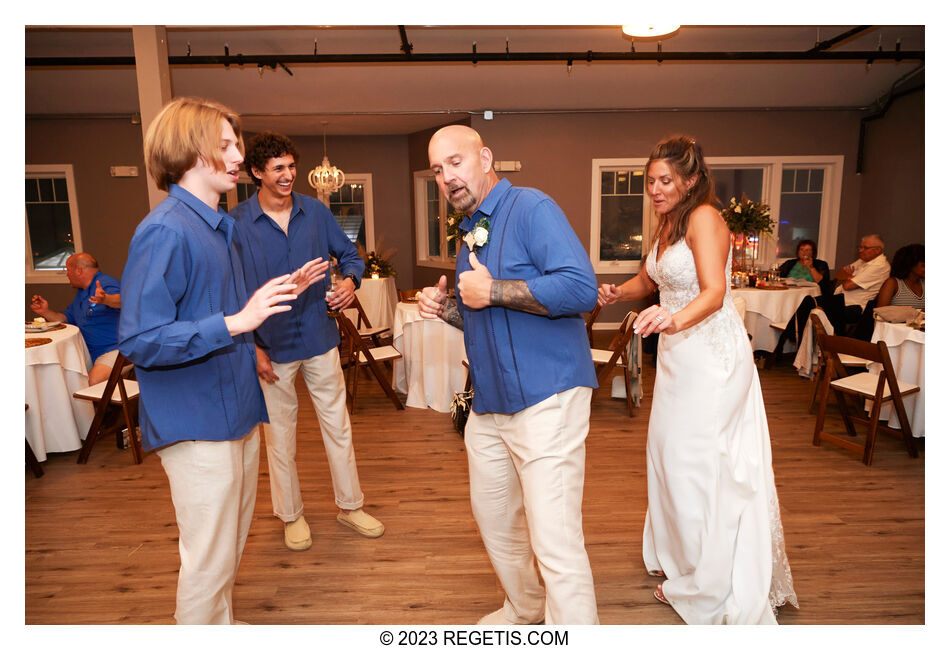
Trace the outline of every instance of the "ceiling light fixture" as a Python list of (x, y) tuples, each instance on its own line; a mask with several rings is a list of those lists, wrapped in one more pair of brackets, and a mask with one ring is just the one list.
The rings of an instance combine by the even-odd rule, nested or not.
[(679, 29), (681, 25), (663, 24), (631, 24), (622, 26), (623, 33), (631, 37), (636, 38), (648, 39), (653, 38), (662, 38), (670, 36), (676, 33)]
[(322, 121), (324, 128), (323, 138), (324, 142), (324, 155), (322, 164), (311, 170), (308, 176), (308, 183), (321, 195), (327, 196), (340, 189), (345, 184), (345, 176), (343, 171), (334, 166), (331, 166), (328, 158), (326, 154), (326, 121)]

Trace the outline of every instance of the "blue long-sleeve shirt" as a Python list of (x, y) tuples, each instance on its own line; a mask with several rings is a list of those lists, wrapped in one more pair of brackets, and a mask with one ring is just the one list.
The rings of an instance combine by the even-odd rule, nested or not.
[(140, 388), (140, 420), (143, 448), (149, 450), (184, 440), (235, 440), (247, 434), (258, 422), (268, 422), (266, 408), (256, 373), (256, 359), (252, 333), (230, 336), (223, 318), (241, 311), (255, 287), (246, 287), (241, 267), (242, 240), (228, 214), (214, 210), (177, 185), (170, 186), (169, 195), (138, 225), (130, 245), (128, 259), (123, 275), (122, 308), (119, 323), (119, 350), (136, 365), (136, 375)]
[[(341, 275), (353, 274), (359, 287), (365, 263), (328, 208), (321, 202), (311, 197), (294, 192), (292, 196), (293, 203), (287, 234), (262, 210), (257, 192), (230, 212), (248, 244), (243, 257), (245, 275), (248, 286), (258, 286), (271, 278), (295, 271), (309, 261), (321, 256), (325, 261), (331, 255), (337, 259)], [(329, 276), (309, 287), (292, 304), (292, 310), (272, 316), (255, 331), (256, 341), (274, 362), (285, 363), (306, 359), (325, 353), (340, 344), (339, 333), (334, 320), (327, 315), (325, 296), (330, 280)]]
[[(536, 189), (513, 187), (506, 178), (498, 182), (474, 213), (460, 224), (460, 230), (471, 231), (484, 216), (490, 219), (490, 239), (477, 253), (478, 260), (486, 266), (493, 278), (505, 280), (525, 280), (531, 293), (549, 311), (548, 315), (538, 315), (502, 307), (488, 307), (478, 310), (469, 309), (459, 297), (458, 303), (464, 322), (464, 337), (474, 390), (473, 411), (512, 414), (562, 391), (579, 386), (596, 388), (597, 384), (582, 312), (592, 310), (597, 300), (596, 278), (588, 256), (562, 211), (551, 198)], [(462, 246), (457, 258), (456, 277), (471, 269), (468, 246)]]
[(88, 299), (95, 294), (97, 280), (107, 294), (121, 293), (119, 281), (99, 270), (85, 289), (78, 290), (73, 301), (64, 312), (68, 323), (75, 325), (79, 328), (88, 349), (93, 362), (101, 355), (117, 348), (117, 332), (120, 310), (98, 303), (90, 303)]

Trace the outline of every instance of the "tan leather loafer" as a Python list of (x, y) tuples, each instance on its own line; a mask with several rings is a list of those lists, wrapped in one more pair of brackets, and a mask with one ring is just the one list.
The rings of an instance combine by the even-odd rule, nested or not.
[(312, 540), (309, 526), (303, 515), (293, 522), (285, 523), (284, 538), (285, 544), (290, 550), (301, 551), (309, 549), (312, 545)]
[(341, 511), (337, 516), (337, 521), (344, 525), (349, 527), (366, 537), (371, 538), (376, 538), (381, 536), (385, 530), (383, 524), (360, 509), (356, 509), (346, 513)]

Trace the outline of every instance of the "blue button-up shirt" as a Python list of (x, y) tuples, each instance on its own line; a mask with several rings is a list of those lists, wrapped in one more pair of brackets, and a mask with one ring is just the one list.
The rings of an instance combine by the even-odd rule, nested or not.
[[(589, 257), (563, 213), (551, 198), (536, 189), (513, 187), (506, 178), (498, 182), (474, 213), (460, 224), (460, 230), (471, 231), (482, 218), (490, 218), (489, 240), (476, 254), (494, 278), (505, 280), (525, 280), (531, 293), (550, 313), (544, 316), (502, 307), (488, 307), (473, 311), (459, 298), (459, 308), (464, 320), (464, 337), (474, 391), (473, 411), (480, 413), (489, 412), (512, 414), (565, 390), (580, 386), (597, 387), (597, 382), (582, 312), (593, 309), (597, 300), (596, 278)], [(462, 246), (457, 257), (456, 276), (471, 269), (468, 246)]]
[[(248, 246), (243, 259), (247, 286), (259, 286), (271, 278), (295, 271), (308, 261), (320, 257), (325, 260), (332, 256), (337, 259), (341, 275), (353, 274), (359, 287), (365, 263), (328, 208), (321, 202), (311, 197), (294, 192), (292, 196), (293, 205), (286, 235), (275, 221), (263, 212), (257, 192), (230, 212), (235, 219), (237, 228), (244, 234)], [(327, 315), (325, 293), (331, 284), (328, 274), (325, 279), (308, 288), (292, 303), (292, 310), (269, 317), (255, 332), (257, 342), (273, 361), (285, 363), (306, 359), (325, 353), (340, 344), (339, 334), (335, 321)]]
[(140, 390), (140, 424), (146, 451), (184, 440), (235, 440), (247, 434), (260, 422), (268, 422), (266, 408), (256, 373), (256, 359), (252, 333), (229, 335), (223, 316), (238, 313), (247, 303), (250, 288), (245, 287), (240, 255), (243, 242), (228, 214), (214, 210), (182, 188), (172, 184), (168, 196), (136, 227), (123, 276), (122, 307), (119, 325), (119, 350), (135, 364)]
[(85, 289), (78, 290), (73, 301), (64, 312), (68, 323), (75, 325), (79, 328), (88, 349), (93, 362), (101, 355), (117, 348), (117, 331), (120, 311), (104, 304), (88, 302), (95, 293), (97, 280), (107, 294), (121, 293), (119, 281), (114, 278), (99, 271)]

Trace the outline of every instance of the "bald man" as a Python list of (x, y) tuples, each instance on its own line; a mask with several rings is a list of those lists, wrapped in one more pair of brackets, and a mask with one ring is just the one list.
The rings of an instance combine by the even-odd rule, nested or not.
[(97, 260), (89, 253), (77, 253), (66, 259), (66, 276), (71, 286), (77, 289), (76, 297), (63, 313), (53, 311), (41, 295), (32, 296), (31, 309), (48, 321), (65, 322), (75, 325), (79, 328), (90, 354), (92, 365), (88, 372), (89, 384), (93, 385), (107, 380), (117, 357), (117, 332), (121, 303), (120, 284), (118, 280), (101, 272)]
[[(456, 269), (457, 300), (448, 300), (446, 275), (418, 296), (421, 316), (441, 319), (463, 330), (475, 398), (465, 431), (472, 509), (485, 546), (507, 598), (502, 608), (483, 617), (479, 624), (594, 624), (598, 622), (591, 569), (584, 544), (581, 510), (591, 392), (597, 384), (582, 312), (593, 309), (597, 299), (596, 279), (588, 255), (563, 213), (551, 198), (534, 188), (517, 188), (495, 176), (492, 153), (475, 130), (458, 124), (438, 130), (429, 143), (430, 164), (442, 193), (455, 209), (465, 212)], [(535, 565), (535, 558), (545, 583), (542, 588)]]

